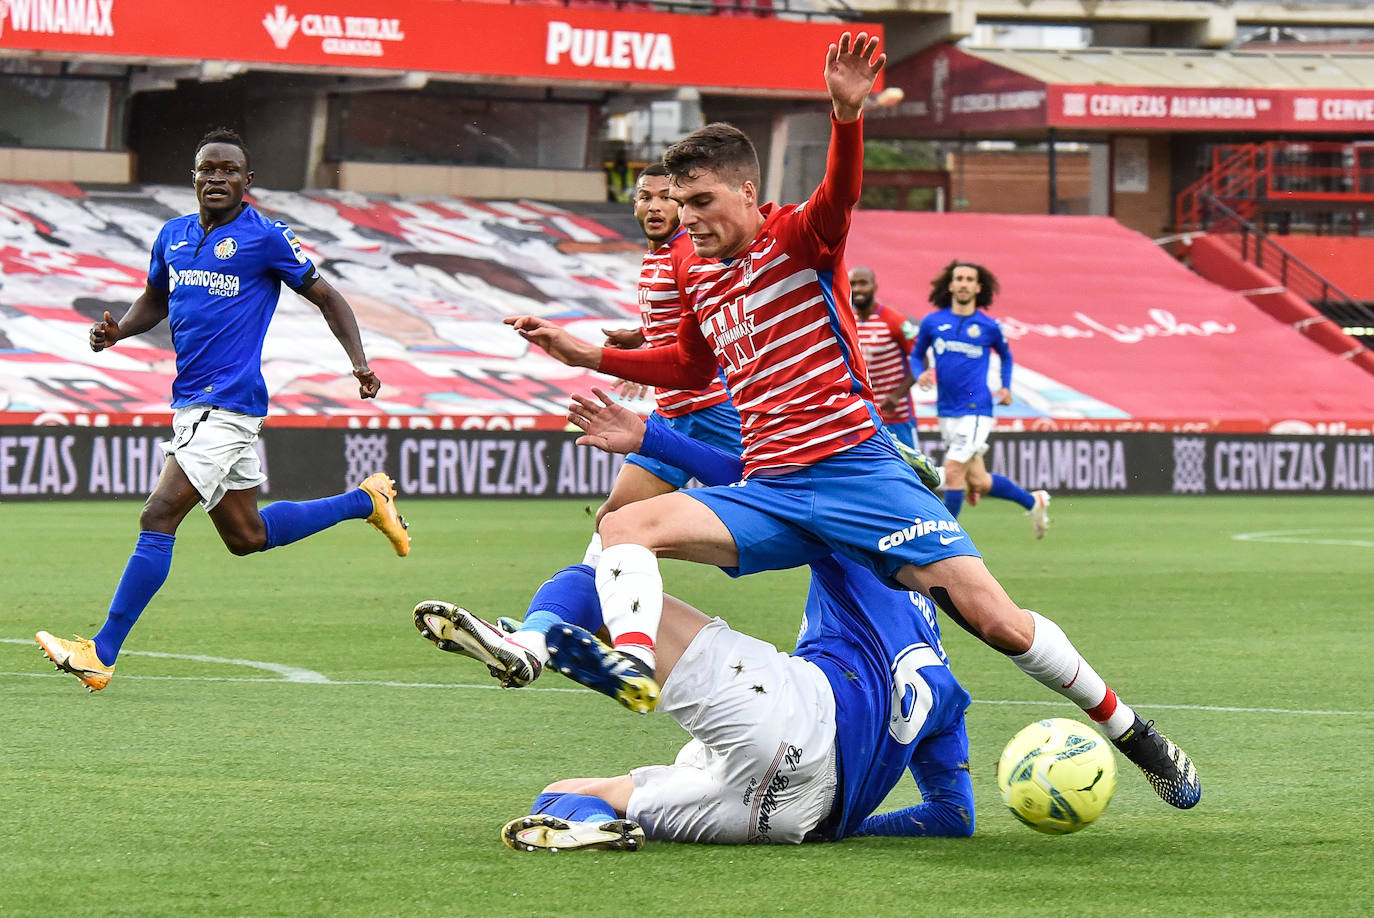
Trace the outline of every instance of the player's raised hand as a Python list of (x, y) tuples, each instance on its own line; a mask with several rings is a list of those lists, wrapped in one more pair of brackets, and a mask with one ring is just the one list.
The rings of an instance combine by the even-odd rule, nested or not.
[(353, 374), (359, 383), (359, 392), (362, 399), (374, 398), (380, 390), (381, 383), (375, 373), (367, 366), (354, 368)]
[(601, 361), (601, 349), (578, 340), (564, 329), (549, 321), (528, 315), (504, 318), (503, 322), (513, 327), (522, 338), (545, 351), (554, 358), (567, 365), (598, 369)]
[(880, 39), (862, 31), (853, 36), (847, 31), (828, 48), (824, 73), (826, 84), (830, 94), (836, 119), (844, 123), (857, 119), (880, 71), (886, 63), (886, 53), (876, 54)]
[(118, 322), (114, 319), (109, 311), (105, 311), (102, 321), (94, 323), (89, 334), (89, 342), (92, 350), (98, 352), (114, 344), (120, 337), (120, 328)]
[(638, 415), (614, 401), (601, 389), (593, 387), (592, 391), (596, 398), (596, 402), (574, 392), (569, 409), (568, 420), (583, 430), (585, 434), (576, 441), (577, 445), (587, 445), (596, 447), (608, 452), (626, 454), (634, 452), (642, 445), (645, 428), (645, 423)]

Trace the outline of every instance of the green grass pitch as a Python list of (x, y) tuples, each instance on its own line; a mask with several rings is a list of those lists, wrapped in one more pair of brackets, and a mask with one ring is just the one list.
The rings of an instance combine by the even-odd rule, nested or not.
[[(109, 689), (93, 696), (42, 660), (32, 632), (93, 632), (134, 540), (138, 503), (0, 505), (3, 599), (0, 640), (0, 915), (184, 916), (879, 915), (1366, 915), (1374, 893), (1370, 776), (1374, 766), (1374, 498), (1084, 498), (1060, 497), (1049, 537), (1036, 543), (1019, 508), (988, 500), (961, 518), (1014, 599), (1054, 617), (1120, 694), (1188, 750), (1200, 767), (1205, 797), (1190, 813), (1166, 807), (1124, 759), (1117, 795), (1098, 823), (1073, 837), (1043, 837), (1017, 824), (999, 803), (992, 768), (1005, 740), (1031, 719), (1078, 713), (946, 621), (945, 640), (955, 671), (976, 699), (969, 713), (978, 830), (971, 840), (868, 839), (790, 848), (714, 848), (651, 843), (642, 853), (514, 854), (497, 835), (548, 781), (670, 760), (685, 736), (666, 716), (639, 717), (552, 674), (528, 690), (498, 691), (478, 665), (438, 652), (414, 632), (409, 609), (421, 598), (448, 598), (484, 615), (521, 614), (532, 589), (553, 569), (580, 558), (590, 524), (583, 502), (409, 502), (415, 551), (403, 560), (362, 523), (349, 523), (294, 546), (245, 559), (229, 556), (199, 512), (182, 527), (170, 579), (134, 631)], [(669, 590), (786, 649), (794, 642), (805, 586), (804, 571), (730, 580), (715, 570), (676, 562), (664, 565)], [(914, 788), (902, 786), (887, 805), (914, 803)]]

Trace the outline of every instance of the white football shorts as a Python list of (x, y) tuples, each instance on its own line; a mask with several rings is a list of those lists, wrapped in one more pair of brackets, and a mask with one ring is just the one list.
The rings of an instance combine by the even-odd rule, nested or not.
[(668, 713), (694, 737), (680, 751), (673, 765), (640, 767), (631, 772), (634, 788), (627, 806), (627, 817), (641, 824), (649, 838), (665, 841), (730, 844), (755, 843), (798, 843), (830, 813), (836, 794), (834, 694), (822, 670), (809, 661), (779, 652), (770, 644), (734, 631), (717, 617), (694, 638), (662, 688), (658, 710)]
[(988, 437), (993, 428), (993, 420), (992, 416), (967, 415), (955, 417), (939, 417), (938, 422), (942, 440), (946, 448), (945, 459), (967, 464), (974, 456), (980, 456), (988, 451)]
[(173, 415), (173, 440), (159, 444), (164, 454), (175, 457), (178, 465), (201, 496), (201, 504), (208, 511), (213, 510), (228, 491), (253, 488), (267, 481), (255, 446), (265, 418), (205, 405), (193, 405), (177, 409)]

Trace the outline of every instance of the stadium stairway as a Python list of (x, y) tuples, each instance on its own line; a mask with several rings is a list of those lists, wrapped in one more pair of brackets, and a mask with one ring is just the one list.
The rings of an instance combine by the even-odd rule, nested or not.
[[(312, 305), (285, 291), (265, 349), (264, 371), (276, 411), (307, 425), (415, 415), (520, 419), (522, 427), (562, 428), (567, 393), (606, 383), (605, 377), (569, 369), (526, 346), (500, 319), (525, 312), (547, 317), (598, 343), (604, 327), (637, 323), (635, 286), (641, 249), (634, 224), (623, 207), (579, 210), (539, 203), (385, 196), (333, 191), (298, 193), (253, 189), (257, 207), (294, 227), (308, 254), (352, 302), (384, 390), (376, 402), (361, 402), (341, 351)], [(1016, 404), (1001, 414), (1012, 418), (1221, 420), (1265, 425), (1279, 419), (1330, 420), (1369, 416), (1366, 374), (1259, 311), (1244, 298), (1197, 276), (1139, 235), (1106, 218), (862, 212), (856, 213), (846, 259), (876, 270), (880, 300), (915, 319), (927, 313), (928, 283), (952, 257), (983, 262), (999, 276), (1003, 288), (991, 312), (1003, 322), (1017, 359)], [(38, 415), (103, 415), (114, 423), (165, 418), (173, 364), (166, 326), (100, 354), (89, 351), (86, 332), (105, 309), (119, 317), (144, 286), (150, 242), (165, 219), (195, 210), (190, 188), (0, 183), (0, 422), (27, 423)]]

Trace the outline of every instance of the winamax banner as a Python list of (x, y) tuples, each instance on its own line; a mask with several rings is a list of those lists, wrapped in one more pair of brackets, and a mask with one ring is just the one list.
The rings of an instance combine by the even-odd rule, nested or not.
[[(1143, 433), (1133, 434), (1005, 433), (994, 438), (986, 462), (993, 472), (1007, 475), (1027, 489), (1043, 488), (1057, 494), (1374, 494), (1374, 438), (1321, 436), (1277, 437)], [(306, 499), (340, 492), (380, 469), (393, 476), (403, 498), (596, 498), (607, 494), (624, 459), (576, 444), (574, 433), (419, 430), (355, 431), (327, 428), (269, 428), (264, 431), (259, 450), (269, 477), (263, 496), (276, 499)], [(160, 428), (64, 428), (0, 427), (0, 501), (142, 498), (153, 488), (164, 461), (159, 445), (171, 432)], [(938, 440), (921, 444), (938, 458)]]

